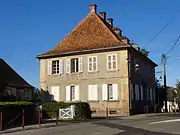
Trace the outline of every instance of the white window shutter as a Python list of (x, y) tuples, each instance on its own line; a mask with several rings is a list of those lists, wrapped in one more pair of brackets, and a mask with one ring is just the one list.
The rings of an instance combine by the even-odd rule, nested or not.
[(103, 84), (102, 87), (102, 98), (103, 100), (107, 100), (108, 96), (107, 89), (107, 84)]
[(70, 73), (70, 59), (66, 59), (66, 73)]
[(63, 74), (63, 60), (61, 58), (59, 61), (59, 74)]
[(97, 85), (88, 85), (88, 100), (98, 100), (98, 92)]
[(78, 64), (79, 68), (79, 72), (83, 72), (83, 58), (81, 57), (79, 57), (79, 66)]
[(75, 100), (80, 100), (79, 97), (79, 93), (80, 95), (79, 90), (79, 86), (77, 84), (75, 87)]
[(52, 73), (52, 61), (48, 61), (47, 64), (47, 69), (48, 75), (51, 75)]
[(51, 89), (51, 93), (53, 97), (53, 100), (56, 101), (60, 101), (59, 95), (60, 96), (59, 94), (60, 92), (59, 86), (52, 86)]
[(70, 96), (71, 93), (70, 90), (70, 86), (66, 86), (66, 101), (70, 101), (71, 94)]
[(140, 86), (141, 92), (141, 100), (143, 100), (143, 88), (144, 87)]
[(113, 100), (118, 100), (119, 99), (118, 90), (118, 84), (114, 84), (112, 85), (113, 89)]

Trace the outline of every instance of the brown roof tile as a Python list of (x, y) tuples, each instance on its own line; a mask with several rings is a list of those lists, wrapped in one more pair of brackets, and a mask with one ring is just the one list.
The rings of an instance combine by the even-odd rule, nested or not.
[(90, 12), (75, 28), (72, 32), (54, 48), (51, 50), (36, 57), (41, 58), (48, 56), (54, 55), (58, 55), (62, 53), (64, 53), (87, 50), (105, 48), (110, 47), (114, 47), (123, 45), (124, 46), (125, 44), (119, 40), (119, 39), (110, 26), (104, 21), (103, 21), (101, 17), (94, 12)]

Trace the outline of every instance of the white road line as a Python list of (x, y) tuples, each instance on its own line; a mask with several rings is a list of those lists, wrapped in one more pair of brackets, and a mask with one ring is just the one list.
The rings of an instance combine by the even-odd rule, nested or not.
[(172, 120), (167, 120), (154, 122), (148, 123), (149, 124), (155, 124), (164, 123), (175, 122), (179, 122), (180, 120), (180, 119), (170, 119)]

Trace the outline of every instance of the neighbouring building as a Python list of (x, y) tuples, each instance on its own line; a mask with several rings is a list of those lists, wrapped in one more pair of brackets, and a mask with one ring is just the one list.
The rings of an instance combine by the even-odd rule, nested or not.
[[(51, 100), (70, 102), (81, 101), (85, 101), (89, 103), (94, 115), (104, 115), (107, 106), (110, 114), (119, 115), (124, 115), (128, 116), (131, 112), (136, 113), (142, 113), (145, 111), (144, 106), (149, 104), (149, 108), (153, 108), (154, 104), (155, 88), (155, 68), (157, 65), (147, 57), (140, 52), (138, 45), (131, 44), (129, 39), (122, 35), (121, 29), (114, 27), (112, 18), (106, 19), (106, 13), (104, 12), (97, 13), (97, 5), (90, 5), (90, 12), (64, 39), (56, 47), (49, 51), (39, 55), (37, 57), (40, 61), (40, 86), (43, 93), (48, 93), (52, 96)], [(43, 100), (50, 100), (47, 96), (44, 95)]]
[(32, 86), (28, 83), (17, 73), (2, 59), (0, 57), (0, 101), (30, 101), (32, 99), (32, 95), (34, 87)]

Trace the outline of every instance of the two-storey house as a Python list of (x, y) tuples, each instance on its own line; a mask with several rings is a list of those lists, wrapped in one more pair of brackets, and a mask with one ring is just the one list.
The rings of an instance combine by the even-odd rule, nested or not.
[(109, 107), (109, 112), (118, 115), (129, 115), (131, 110), (135, 111), (140, 108), (144, 110), (143, 106), (146, 104), (154, 105), (154, 97), (155, 79), (154, 77), (156, 64), (147, 57), (143, 55), (139, 50), (129, 43), (129, 39), (122, 35), (122, 31), (118, 28), (113, 26), (113, 18), (106, 19), (106, 13), (104, 12), (97, 13), (97, 5), (90, 5), (90, 12), (75, 28), (71, 33), (54, 48), (47, 52), (37, 56), (40, 61), (40, 86), (44, 94), (45, 93), (50, 93), (51, 99), (44, 95), (44, 100), (50, 100), (70, 102), (81, 101), (85, 101), (89, 103), (94, 114), (99, 115), (105, 115), (105, 108)]

